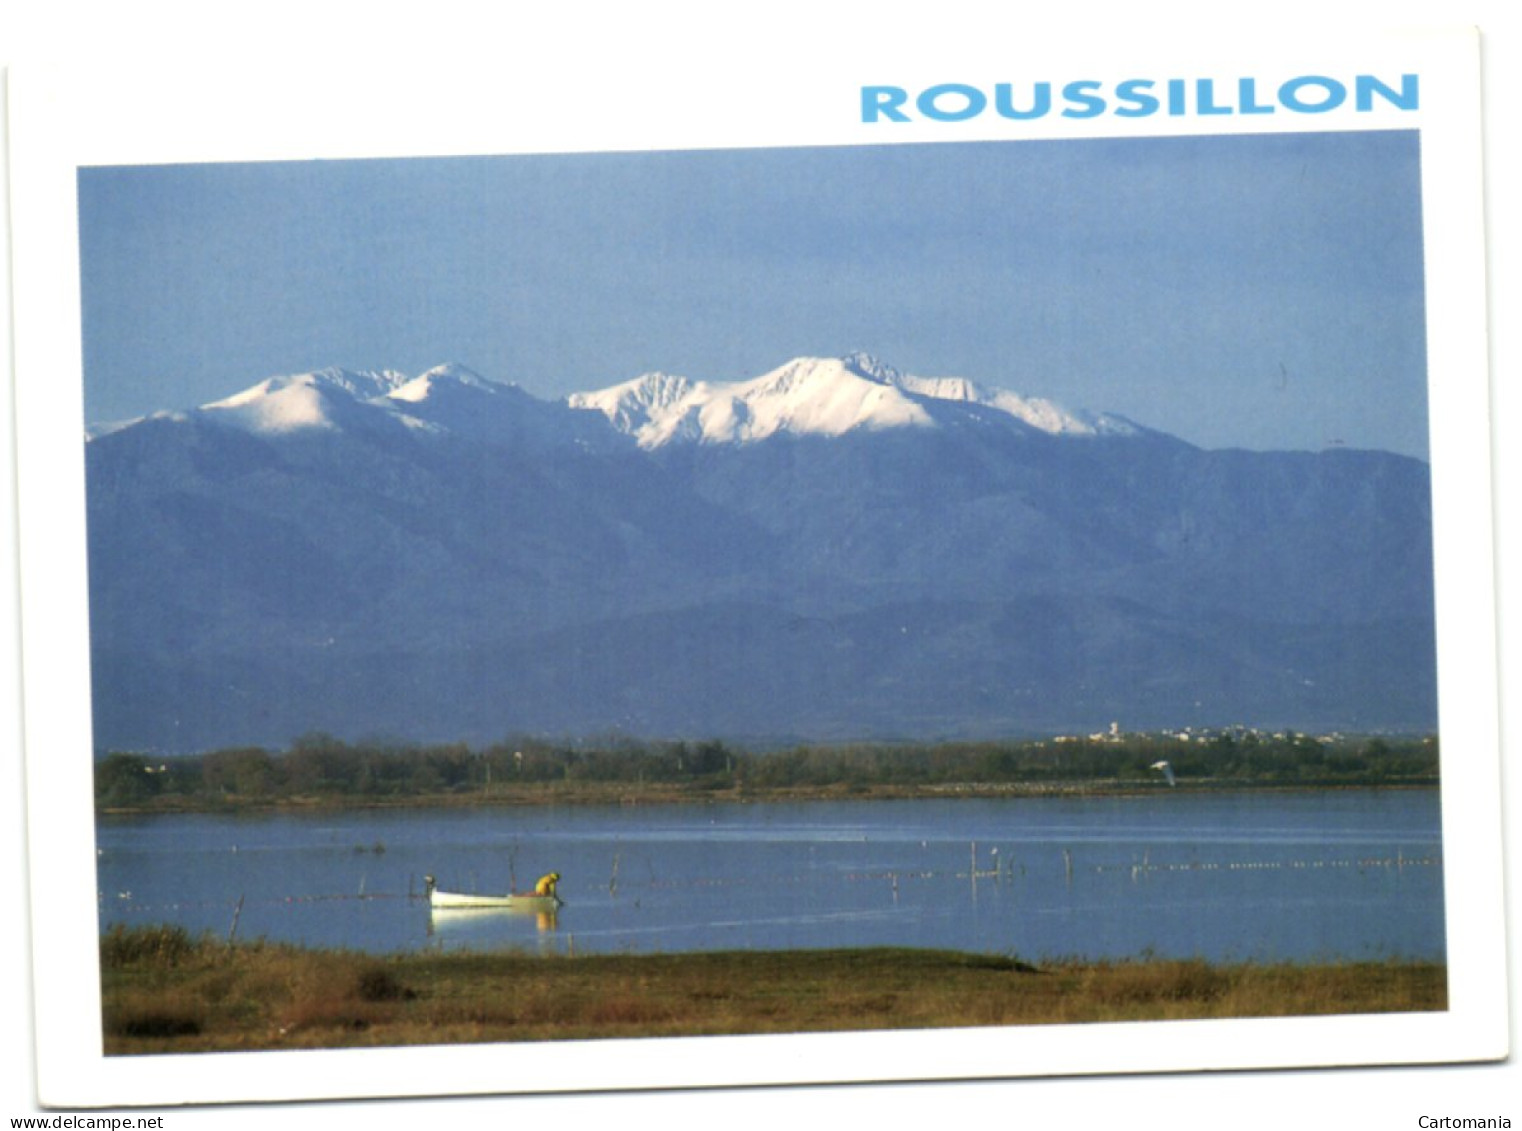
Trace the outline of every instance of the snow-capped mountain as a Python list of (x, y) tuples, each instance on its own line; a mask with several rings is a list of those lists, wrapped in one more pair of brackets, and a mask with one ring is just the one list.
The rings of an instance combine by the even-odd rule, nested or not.
[[(600, 444), (617, 443), (606, 430), (552, 402), (534, 397), (516, 385), (490, 381), (463, 365), (449, 362), (414, 377), (395, 371), (356, 371), (338, 368), (269, 378), (228, 397), (189, 410), (154, 414), (158, 420), (193, 420), (267, 437), (348, 430), (363, 433), (409, 432), (417, 434), (469, 436), (481, 441), (542, 447), (565, 443)], [(93, 438), (134, 425), (136, 420), (91, 428), (86, 434)]]
[(313, 429), (330, 430), (340, 426), (356, 401), (373, 400), (387, 396), (408, 381), (404, 375), (397, 373), (359, 373), (335, 368), (300, 375), (272, 377), (229, 397), (203, 406), (197, 410), (209, 419), (256, 434), (281, 434)]
[(567, 412), (564, 405), (535, 397), (517, 385), (489, 381), (462, 365), (448, 364), (430, 370), (388, 392), (382, 401), (374, 401), (411, 427), (520, 448), (546, 449), (571, 444), (589, 447), (619, 445), (621, 439), (579, 414)]
[[(673, 442), (746, 443), (781, 434), (837, 436), (853, 430), (878, 431), (908, 427), (932, 428), (971, 424), (996, 425), (1066, 436), (1136, 436), (1148, 431), (1120, 416), (1076, 410), (957, 377), (922, 377), (906, 374), (864, 353), (837, 358), (800, 357), (754, 379), (720, 383), (653, 372), (598, 391), (571, 394), (562, 404), (574, 409), (599, 411), (616, 432), (630, 436), (647, 450)], [(570, 432), (585, 443), (602, 434), (583, 419), (560, 412), (561, 403), (539, 400), (516, 385), (492, 381), (458, 363), (447, 363), (414, 377), (395, 371), (358, 371), (336, 368), (268, 378), (230, 396), (195, 408), (153, 414), (157, 419), (199, 419), (263, 436), (394, 424), (420, 432), (468, 433), (480, 439), (525, 440)], [(137, 424), (138, 420), (93, 426), (88, 433), (91, 438)]]
[(973, 424), (1025, 427), (1047, 434), (1133, 436), (1144, 430), (1116, 415), (1070, 411), (1052, 402), (978, 384), (961, 377), (924, 378), (907, 374), (858, 352), (842, 358), (801, 357), (756, 378), (734, 382), (694, 381), (657, 372), (601, 391), (572, 395), (571, 407), (601, 411), (616, 428), (635, 437), (647, 449), (682, 441), (705, 443), (754, 442), (780, 433), (834, 436), (855, 430), (878, 431), (908, 427), (931, 428)]
[(858, 355), (798, 359), (749, 381), (722, 383), (655, 374), (554, 402), (450, 364), (419, 375), (334, 369), (269, 379), (216, 402), (93, 431), (86, 448), (95, 724), (99, 747), (183, 750), (235, 743), (283, 744), (304, 732), (491, 741), (514, 731), (830, 739), (992, 735), (1050, 730), (1226, 723), (1419, 729), (1435, 723), (1429, 471), (1423, 462), (1379, 452), (1209, 452), (1114, 416), (1078, 412), (957, 378), (922, 378)]

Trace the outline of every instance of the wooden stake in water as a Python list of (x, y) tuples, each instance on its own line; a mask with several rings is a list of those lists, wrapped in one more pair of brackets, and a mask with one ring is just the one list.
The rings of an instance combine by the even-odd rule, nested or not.
[(229, 930), (227, 941), (229, 946), (233, 943), (242, 909), (244, 903), (245, 895), (240, 894)]

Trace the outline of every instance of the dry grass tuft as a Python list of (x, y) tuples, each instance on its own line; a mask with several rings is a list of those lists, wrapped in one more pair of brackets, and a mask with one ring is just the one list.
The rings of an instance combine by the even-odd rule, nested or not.
[(1097, 965), (1088, 972), (1084, 982), (1099, 1003), (1108, 1004), (1120, 1011), (1166, 1003), (1189, 1001), (1199, 1003), (1213, 1002), (1225, 995), (1232, 986), (1232, 978), (1228, 972), (1208, 965), (1202, 960), (1152, 961)]

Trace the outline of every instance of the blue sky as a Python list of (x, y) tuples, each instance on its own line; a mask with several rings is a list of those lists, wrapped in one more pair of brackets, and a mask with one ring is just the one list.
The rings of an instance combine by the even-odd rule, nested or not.
[(1418, 136), (1413, 131), (646, 153), (90, 168), (79, 175), (86, 413), (92, 423), (207, 402), (271, 376), (334, 366), (420, 371), (453, 360), (546, 397), (612, 384), (654, 369), (721, 381), (758, 375), (795, 356), (865, 350), (911, 373), (964, 376), (1079, 408), (1118, 412), (1206, 447), (1319, 448), (1331, 442), (1427, 455)]

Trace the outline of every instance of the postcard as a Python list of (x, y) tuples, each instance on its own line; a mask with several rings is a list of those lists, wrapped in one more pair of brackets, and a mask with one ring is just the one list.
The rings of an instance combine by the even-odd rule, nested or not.
[(44, 1103), (77, 1107), (563, 1093), (1494, 1061), (1507, 1055), (1477, 34), (1442, 29), (1210, 44), (941, 43), (792, 41), (792, 52), (666, 59), (604, 50), (520, 52), (509, 67), (399, 76), (335, 70), (283, 81), (255, 66), (99, 73), (17, 66), (10, 79), (17, 442), (39, 1087)]

